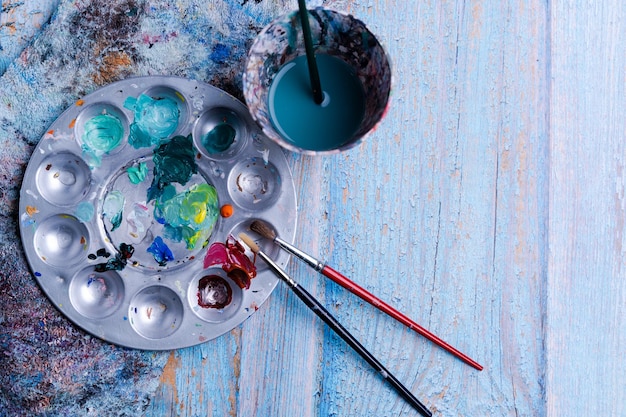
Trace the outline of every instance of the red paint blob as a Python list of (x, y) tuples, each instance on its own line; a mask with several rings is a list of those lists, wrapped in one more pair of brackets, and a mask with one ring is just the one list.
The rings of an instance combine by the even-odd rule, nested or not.
[(256, 275), (256, 267), (246, 254), (243, 246), (231, 236), (228, 236), (226, 243), (216, 242), (211, 245), (208, 250), (204, 260), (204, 269), (214, 265), (220, 265), (231, 279), (242, 289), (249, 289), (252, 280)]

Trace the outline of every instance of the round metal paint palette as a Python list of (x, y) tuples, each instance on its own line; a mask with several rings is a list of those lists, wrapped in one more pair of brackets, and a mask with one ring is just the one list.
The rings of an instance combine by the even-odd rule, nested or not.
[[(76, 102), (53, 123), (36, 148), (26, 170), (20, 196), (20, 230), (25, 252), (35, 277), (49, 298), (69, 319), (92, 334), (111, 343), (139, 349), (158, 350), (188, 347), (214, 338), (238, 326), (266, 300), (279, 280), (260, 262), (249, 288), (241, 288), (222, 265), (207, 258), (210, 247), (226, 243), (230, 236), (249, 231), (249, 225), (258, 218), (266, 222), (285, 240), (294, 239), (297, 216), (295, 189), (283, 150), (263, 135), (242, 103), (219, 89), (203, 83), (177, 77), (155, 76), (131, 78), (104, 87)], [(258, 238), (279, 265), (285, 266), (290, 256)], [(214, 308), (203, 297), (220, 301)]]

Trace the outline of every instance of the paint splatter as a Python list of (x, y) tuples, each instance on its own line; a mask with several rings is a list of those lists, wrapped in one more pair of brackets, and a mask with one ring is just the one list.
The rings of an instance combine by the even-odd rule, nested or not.
[(164, 266), (170, 261), (174, 261), (174, 256), (172, 252), (159, 235), (153, 241), (151, 245), (147, 248), (147, 252), (151, 253), (156, 261), (160, 266)]
[(175, 100), (167, 97), (159, 98), (153, 98), (142, 93), (138, 98), (128, 97), (123, 106), (134, 111), (134, 120), (130, 127), (129, 143), (136, 149), (158, 145), (160, 141), (167, 138), (174, 133), (178, 126), (180, 113), (178, 106)]
[(191, 134), (187, 136), (177, 136), (156, 148), (153, 155), (154, 167), (154, 176), (152, 184), (148, 190), (148, 201), (158, 198), (161, 194), (166, 186), (173, 183), (177, 183), (184, 185), (190, 180), (193, 174), (197, 173), (197, 166), (195, 160), (195, 153)]
[(109, 153), (120, 145), (124, 136), (124, 128), (119, 118), (112, 114), (104, 113), (96, 116), (88, 120), (84, 126), (84, 132), (81, 139), (83, 143), (82, 147), (83, 151), (91, 160), (93, 166), (100, 166), (102, 156)]
[(252, 262), (245, 253), (244, 247), (235, 239), (231, 236), (228, 236), (226, 243), (216, 242), (211, 245), (208, 250), (204, 260), (204, 269), (214, 265), (220, 265), (231, 279), (242, 289), (249, 289), (252, 280), (256, 275), (256, 267), (253, 260)]
[(93, 260), (97, 259), (99, 257), (103, 257), (108, 258), (112, 255), (104, 248), (99, 248), (95, 255), (94, 253), (88, 255), (88, 259)]
[(268, 165), (269, 161), (269, 158), (270, 150), (266, 148), (257, 152), (261, 153), (263, 161), (265, 165)]
[(127, 266), (128, 261), (132, 256), (134, 252), (134, 247), (125, 243), (121, 243), (119, 247), (119, 252), (116, 253), (115, 256), (104, 263), (96, 264), (93, 269), (97, 272), (104, 272), (110, 270), (122, 270)]
[(125, 197), (120, 191), (114, 190), (107, 194), (103, 204), (103, 216), (108, 217), (112, 225), (111, 231), (112, 231), (119, 227), (122, 221), (122, 215), (125, 202)]
[(155, 219), (164, 226), (164, 236), (174, 241), (185, 241), (187, 249), (194, 249), (198, 243), (204, 243), (211, 234), (216, 223), (218, 215), (218, 197), (215, 188), (207, 183), (195, 185), (180, 193), (176, 193), (176, 189), (171, 185), (164, 189), (155, 205), (154, 212)]
[(228, 282), (221, 277), (216, 275), (209, 275), (203, 277), (199, 280), (197, 296), (199, 306), (203, 308), (209, 308), (222, 309), (231, 303), (232, 299), (232, 290)]
[(80, 220), (84, 222), (90, 222), (94, 215), (95, 211), (94, 207), (92, 203), (87, 201), (82, 201), (84, 202), (79, 203), (76, 209), (75, 216)]
[(225, 151), (234, 143), (236, 132), (233, 127), (226, 123), (220, 123), (202, 137), (201, 142), (204, 148), (211, 154), (217, 154)]
[(138, 184), (144, 181), (148, 173), (148, 168), (146, 162), (141, 162), (137, 165), (132, 166), (127, 168), (127, 172), (129, 180), (132, 184)]
[(34, 214), (39, 213), (38, 207), (27, 205), (25, 209), (25, 213), (26, 212), (28, 216), (32, 217)]

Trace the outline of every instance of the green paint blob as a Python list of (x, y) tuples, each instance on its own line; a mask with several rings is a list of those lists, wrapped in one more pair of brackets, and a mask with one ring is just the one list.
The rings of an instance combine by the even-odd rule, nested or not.
[(115, 230), (120, 226), (122, 219), (122, 215), (125, 202), (125, 196), (119, 191), (115, 190), (110, 192), (109, 192), (105, 198), (103, 205), (103, 216), (108, 217), (112, 225), (111, 231)]
[(323, 103), (319, 105), (314, 102), (311, 90), (306, 56), (301, 56), (283, 66), (276, 75), (270, 87), (268, 98), (268, 106), (271, 120), (275, 128), (285, 140), (300, 148), (315, 151), (324, 151), (338, 148), (350, 141), (360, 127), (365, 111), (365, 95), (360, 81), (350, 66), (340, 59), (326, 54), (320, 54), (316, 56), (324, 97)]
[(154, 167), (154, 177), (151, 185), (148, 190), (148, 201), (158, 198), (163, 192), (166, 186), (173, 183), (184, 185), (190, 180), (193, 174), (197, 173), (197, 166), (195, 160), (195, 153), (191, 134), (187, 136), (176, 136), (169, 141), (156, 148), (153, 155)]
[(141, 162), (136, 166), (132, 166), (127, 168), (127, 172), (129, 180), (132, 184), (138, 184), (145, 180), (148, 173), (148, 168), (146, 162)]
[(177, 128), (179, 122), (180, 110), (176, 101), (168, 97), (158, 98), (153, 98), (142, 93), (138, 98), (128, 97), (124, 103), (124, 107), (134, 111), (134, 120), (130, 127), (129, 143), (136, 149), (158, 145), (161, 140), (165, 139), (172, 135)]
[(113, 150), (120, 145), (124, 136), (124, 128), (119, 118), (110, 114), (105, 113), (96, 116), (88, 120), (84, 125), (84, 132), (82, 136), (82, 150), (91, 158), (94, 165), (99, 166), (101, 162), (101, 157)]
[(208, 153), (213, 154), (224, 152), (233, 144), (236, 134), (235, 128), (226, 123), (220, 123), (202, 137), (201, 143), (207, 151)]
[(178, 193), (173, 186), (167, 186), (155, 205), (155, 217), (159, 223), (164, 224), (164, 237), (176, 241), (185, 241), (187, 249), (194, 249), (198, 243), (203, 243), (209, 238), (217, 221), (219, 213), (218, 195), (215, 188), (211, 185), (205, 183), (192, 186), (188, 190)]

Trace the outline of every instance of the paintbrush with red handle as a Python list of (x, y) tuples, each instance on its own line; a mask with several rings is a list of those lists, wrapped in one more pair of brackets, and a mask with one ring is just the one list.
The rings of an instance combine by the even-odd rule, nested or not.
[(377, 297), (329, 266), (278, 237), (273, 229), (263, 221), (259, 220), (254, 220), (250, 226), (251, 230), (272, 241), (285, 250), (296, 256), (314, 269), (380, 310), (387, 314), (432, 342), (454, 355), (479, 371), (484, 368), (478, 363), (421, 326), (408, 317)]

